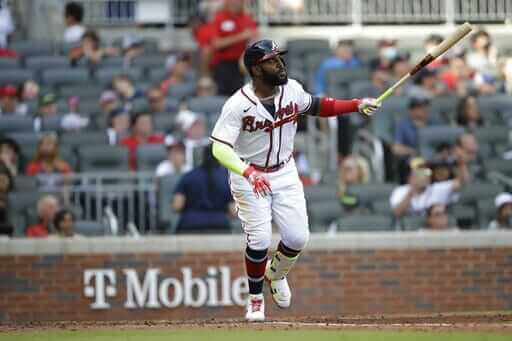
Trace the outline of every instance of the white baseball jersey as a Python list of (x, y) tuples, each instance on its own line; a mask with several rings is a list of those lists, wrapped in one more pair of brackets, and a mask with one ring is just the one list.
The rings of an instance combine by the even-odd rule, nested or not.
[(255, 94), (251, 83), (247, 84), (230, 97), (224, 105), (220, 116), (212, 132), (211, 139), (231, 146), (243, 160), (261, 167), (269, 167), (277, 165), (284, 161), (289, 160), (293, 152), (294, 138), (296, 133), (298, 116), (308, 110), (312, 103), (312, 96), (304, 90), (302, 86), (295, 80), (289, 79), (286, 85), (279, 86), (278, 93), (274, 98), (276, 112), (273, 117), (258, 99)]

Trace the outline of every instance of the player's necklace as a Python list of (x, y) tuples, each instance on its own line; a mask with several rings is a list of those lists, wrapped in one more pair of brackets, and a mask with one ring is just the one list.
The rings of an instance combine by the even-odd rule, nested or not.
[(260, 101), (267, 102), (267, 101), (271, 101), (275, 96), (275, 94), (272, 95), (264, 98), (260, 98)]

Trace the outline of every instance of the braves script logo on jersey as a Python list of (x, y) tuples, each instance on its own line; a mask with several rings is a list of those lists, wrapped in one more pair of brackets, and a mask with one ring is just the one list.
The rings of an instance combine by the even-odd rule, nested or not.
[(256, 121), (256, 116), (244, 116), (242, 120), (242, 130), (249, 132), (254, 132), (258, 130), (263, 130), (266, 132), (270, 132), (272, 129), (277, 128), (287, 123), (296, 123), (298, 116), (298, 105), (290, 101), (288, 105), (280, 108), (276, 113), (276, 122), (272, 123), (271, 121), (267, 119), (263, 121)]

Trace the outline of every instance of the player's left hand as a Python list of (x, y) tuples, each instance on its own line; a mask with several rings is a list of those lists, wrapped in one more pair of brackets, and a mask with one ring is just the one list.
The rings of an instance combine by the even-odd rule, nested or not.
[(373, 114), (381, 105), (375, 98), (362, 98), (359, 105), (358, 106), (358, 110), (360, 114), (367, 116), (372, 116)]

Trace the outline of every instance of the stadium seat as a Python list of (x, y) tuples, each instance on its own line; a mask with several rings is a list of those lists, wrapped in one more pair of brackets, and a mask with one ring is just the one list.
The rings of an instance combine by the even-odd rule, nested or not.
[(68, 58), (64, 56), (50, 56), (36, 56), (27, 58), (25, 62), (25, 68), (35, 71), (33, 72), (38, 72), (45, 69), (66, 68), (70, 67), (70, 62)]
[(142, 79), (143, 71), (141, 68), (130, 67), (129, 69), (125, 69), (122, 67), (102, 67), (96, 70), (95, 77), (98, 82), (103, 85), (107, 85), (111, 83), (113, 78), (119, 75), (127, 75), (132, 81), (137, 82)]
[(308, 206), (308, 214), (312, 231), (316, 232), (325, 231), (328, 226), (334, 221), (343, 215), (343, 210), (339, 202), (340, 201), (334, 201), (328, 200), (326, 201), (315, 201), (311, 202)]
[(63, 42), (58, 45), (58, 51), (60, 55), (68, 56), (69, 52), (73, 49), (80, 46), (80, 42), (75, 42), (69, 43)]
[(80, 220), (75, 222), (75, 226), (74, 227), (75, 233), (80, 235), (87, 236), (100, 236), (105, 235), (105, 227), (101, 223), (93, 221), (86, 221)]
[(47, 193), (30, 190), (31, 191), (18, 191), (9, 193), (8, 198), (8, 208), (11, 222), (13, 223), (15, 228), (14, 232), (14, 236), (21, 237), (19, 236), (24, 236), (27, 225), (35, 221), (29, 221), (28, 216), (28, 210), (31, 209), (33, 210), (36, 206), (38, 201), (41, 197)]
[(222, 96), (210, 96), (206, 97), (192, 97), (187, 101), (188, 107), (191, 111), (198, 113), (207, 114), (214, 114), (221, 113), (222, 108), (227, 98)]
[(496, 184), (480, 182), (472, 182), (472, 183), (465, 185), (460, 192), (460, 197), (457, 204), (466, 205), (476, 205), (477, 200), (493, 198), (503, 190), (501, 186)]
[(121, 146), (103, 145), (89, 146), (91, 145), (82, 145), (79, 150), (79, 168), (81, 172), (111, 172), (115, 171), (120, 172), (126, 172), (129, 170), (128, 163), (128, 152), (127, 148)]
[(37, 191), (38, 187), (38, 184), (37, 177), (31, 176), (17, 175), (14, 179), (14, 191), (18, 192), (22, 192)]
[(79, 132), (68, 132), (61, 135), (60, 141), (61, 145), (69, 145), (75, 147), (80, 147), (80, 148), (89, 146), (104, 145), (108, 145), (108, 137), (106, 133), (101, 131), (96, 132), (84, 131)]
[(41, 119), (41, 131), (46, 131), (44, 132), (50, 131), (59, 132), (61, 129), (62, 116), (58, 116), (46, 118)]
[(39, 40), (28, 40), (24, 41), (15, 41), (9, 46), (20, 55), (25, 57), (38, 56), (48, 56), (54, 54), (54, 47), (53, 42), (49, 41)]
[(390, 98), (386, 99), (383, 103), (376, 116), (380, 115), (382, 113), (386, 113), (392, 117), (394, 121), (398, 121), (407, 115), (409, 111), (408, 106), (408, 99), (403, 96), (391, 96)]
[(372, 202), (371, 204), (372, 212), (376, 214), (387, 215), (391, 214), (392, 210), (389, 200), (389, 198), (382, 198), (384, 199), (377, 200)]
[(370, 207), (374, 201), (384, 200), (388, 200), (393, 190), (396, 186), (395, 184), (387, 183), (370, 183), (366, 184), (352, 185), (348, 187), (347, 192), (357, 197), (361, 206)]
[(450, 207), (449, 211), (449, 215), (455, 218), (458, 227), (465, 229), (473, 229), (478, 227), (478, 223), (475, 206), (465, 205), (456, 203), (453, 207)]
[(303, 63), (306, 59), (306, 57), (310, 54), (318, 53), (320, 51), (327, 51), (331, 52), (330, 47), (329, 41), (326, 39), (293, 39), (287, 41), (286, 47), (288, 51), (288, 55), (285, 55), (286, 58), (290, 67), (297, 67), (297, 64)]
[(437, 96), (432, 99), (430, 111), (436, 120), (443, 124), (451, 124), (455, 122), (456, 111), (456, 107), (459, 100), (458, 96)]
[(395, 120), (393, 114), (385, 111), (379, 110), (373, 117), (370, 123), (371, 130), (373, 135), (380, 139), (389, 144), (393, 143), (394, 139), (395, 125)]
[(60, 96), (66, 98), (72, 96), (78, 96), (80, 99), (80, 106), (84, 99), (86, 100), (89, 99), (93, 99), (97, 102), (99, 102), (100, 97), (104, 90), (104, 87), (100, 85), (89, 84), (86, 86), (82, 85), (69, 85), (59, 88), (59, 92)]
[(424, 216), (414, 215), (407, 215), (401, 218), (401, 222), (402, 230), (407, 231), (413, 231), (421, 229), (426, 227), (426, 220)]
[(155, 131), (162, 133), (166, 133), (172, 131), (175, 125), (175, 116), (171, 114), (167, 113), (163, 113), (159, 114), (155, 114), (153, 117), (153, 124)]
[(178, 84), (171, 87), (170, 86), (169, 92), (167, 96), (176, 100), (181, 101), (185, 99), (194, 95), (196, 88), (196, 87), (195, 83), (189, 82), (188, 83)]
[(24, 116), (12, 115), (2, 115), (0, 122), (0, 134), (7, 134), (17, 132), (29, 132), (34, 131), (34, 125), (33, 118)]
[(376, 215), (356, 214), (354, 215), (349, 215), (341, 217), (337, 222), (338, 231), (366, 232), (379, 231), (389, 231), (394, 230), (391, 217), (383, 215), (383, 216)]
[(24, 69), (3, 69), (0, 73), (0, 84), (12, 84), (19, 85), (23, 83), (28, 80), (32, 80), (36, 78), (33, 71)]
[(136, 154), (137, 156), (137, 171), (143, 171), (154, 172), (158, 164), (165, 159), (166, 159), (167, 155), (166, 149), (164, 145), (152, 144), (138, 146)]
[(336, 186), (328, 185), (318, 185), (314, 186), (309, 186), (304, 188), (306, 198), (308, 202), (331, 201), (338, 202), (339, 200)]
[(101, 108), (99, 102), (99, 96), (95, 98), (91, 97), (82, 99), (79, 100), (79, 113), (83, 115), (90, 115), (94, 114), (99, 113), (101, 112)]
[(497, 211), (495, 204), (495, 198), (488, 198), (482, 199), (477, 201), (477, 209), (478, 219), (479, 225), (481, 229), (487, 229), (490, 222), (495, 219)]
[(123, 67), (124, 65), (124, 57), (120, 56), (119, 57), (111, 56), (110, 57), (104, 58), (101, 62), (100, 67)]
[(157, 67), (165, 67), (166, 63), (166, 56), (158, 55), (143, 55), (133, 59), (131, 62), (131, 66), (138, 67), (146, 68), (147, 69)]
[(152, 82), (155, 83), (161, 82), (168, 74), (168, 72), (166, 68), (162, 66), (157, 66), (159, 67), (152, 68), (148, 70), (148, 77), (147, 79)]
[(349, 88), (350, 92), (350, 98), (374, 97), (376, 97), (380, 96), (380, 92), (376, 91), (376, 88), (375, 88), (370, 80), (360, 80), (354, 82), (350, 84)]
[(489, 159), (484, 161), (483, 163), (487, 176), (489, 176), (489, 173), (493, 172), (497, 172), (510, 177), (512, 176), (512, 161), (499, 158), (492, 158), (494, 159)]
[(485, 145), (489, 145), (491, 149), (492, 156), (498, 156), (497, 145), (507, 145), (509, 138), (509, 128), (503, 124), (499, 126), (488, 126), (480, 127), (474, 131), (475, 138), (477, 139), (479, 146)]
[(12, 69), (16, 69), (20, 67), (20, 59), (16, 58), (0, 58), (0, 71), (1, 69), (3, 73), (3, 70)]
[(175, 189), (181, 177), (178, 175), (169, 175), (169, 176), (158, 177), (158, 219), (160, 228), (166, 232), (171, 234), (175, 234), (179, 218), (179, 214), (170, 207), (172, 198), (174, 194)]
[(343, 86), (348, 87), (351, 83), (355, 81), (368, 80), (370, 77), (369, 69), (365, 68), (359, 68), (355, 69), (338, 69), (332, 70), (328, 73), (327, 77), (327, 81), (328, 87), (335, 86)]
[(37, 144), (39, 141), (41, 136), (42, 135), (34, 132), (12, 132), (14, 133), (9, 132), (7, 135), (13, 139), (19, 144), (21, 145), (26, 144)]
[(57, 69), (47, 69), (42, 71), (41, 79), (44, 84), (52, 86), (57, 86), (70, 84), (87, 83), (90, 79), (89, 70), (81, 68), (59, 68)]
[(439, 144), (444, 143), (453, 144), (458, 136), (464, 132), (463, 128), (458, 127), (446, 126), (430, 126), (419, 129), (418, 134), (420, 146), (420, 154), (426, 159), (431, 159), (434, 154), (435, 149)]

